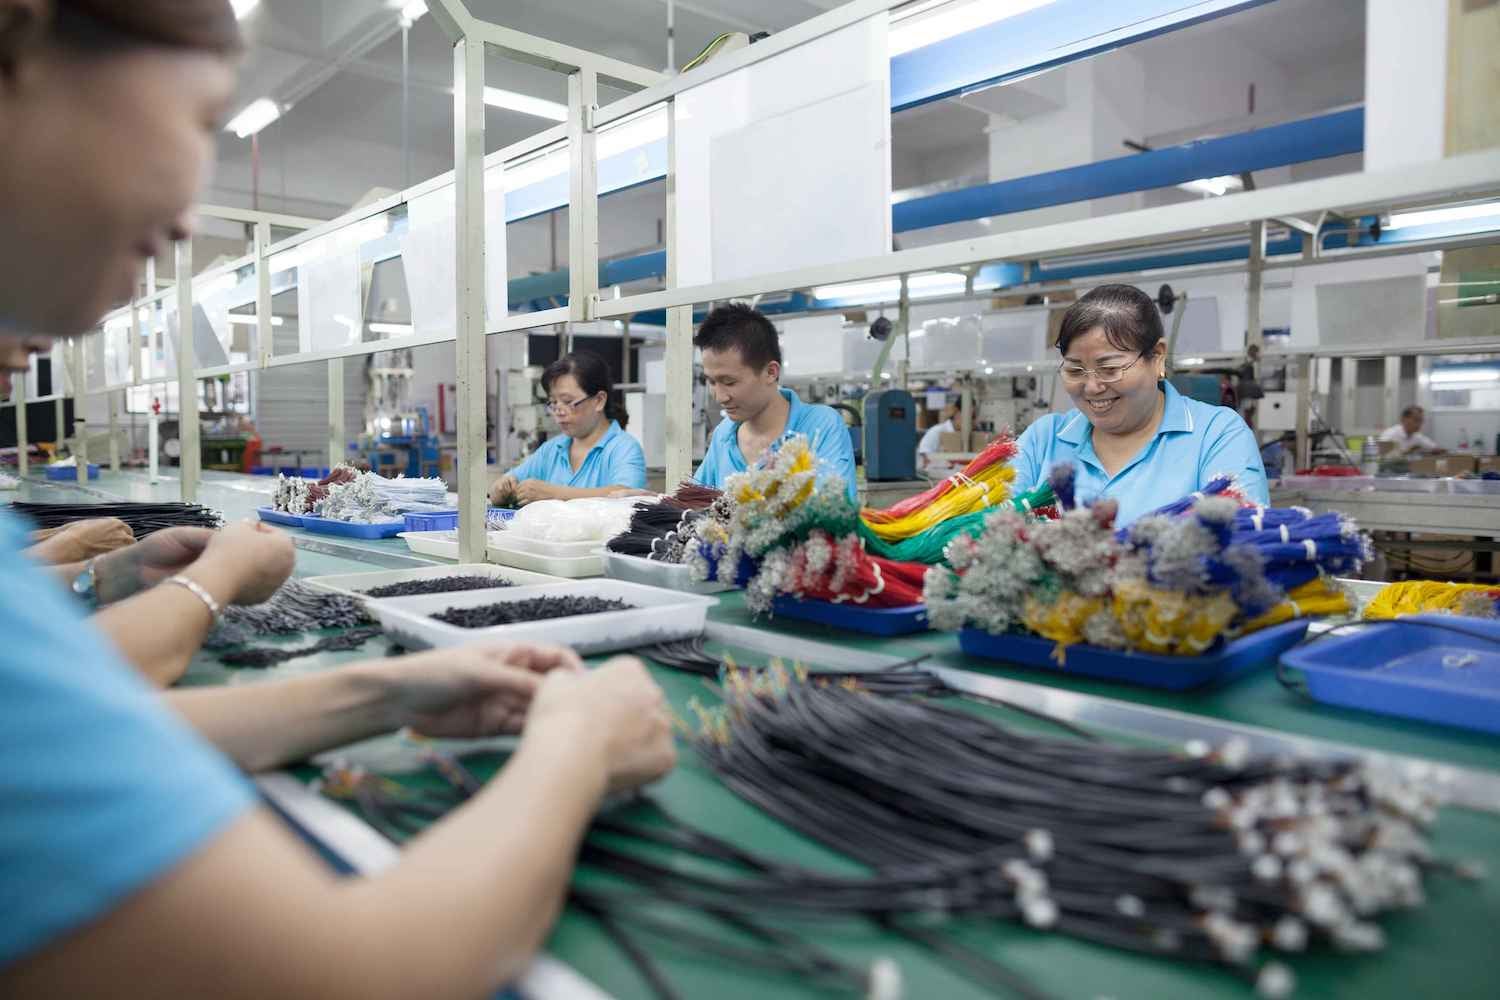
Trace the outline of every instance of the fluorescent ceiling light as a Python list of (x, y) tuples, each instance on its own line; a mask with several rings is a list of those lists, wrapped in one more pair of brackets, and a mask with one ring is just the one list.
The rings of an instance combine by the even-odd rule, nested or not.
[(1205, 362), (1205, 359), (1201, 357), (1188, 357), (1177, 360), (1176, 365), (1184, 367), (1202, 366)]
[(568, 121), (568, 108), (563, 104), (492, 87), (485, 87), (483, 94), (484, 103), (490, 106), (532, 115), (560, 122)]
[(987, 375), (994, 375), (994, 367), (986, 367), (983, 372)]
[[(667, 137), (668, 121), (665, 107), (657, 107), (625, 119), (599, 132), (596, 141), (596, 157), (601, 162), (614, 156), (632, 151), (638, 151), (638, 156), (645, 157), (644, 147)], [(570, 167), (569, 151), (565, 144), (529, 158), (506, 164), (504, 168), (504, 186), (506, 191), (513, 191), (567, 173)]]
[(240, 138), (247, 138), (255, 134), (279, 118), (282, 112), (280, 106), (269, 98), (260, 98), (249, 105), (233, 118), (229, 122), (225, 127), (227, 131), (232, 131)]
[(236, 19), (243, 19), (259, 5), (260, 0), (231, 0), (231, 6)]
[(399, 8), (401, 20), (408, 24), (413, 23), (429, 12), (425, 0), (391, 0), (390, 7)]
[(1051, 4), (1055, 0), (954, 0), (950, 3), (921, 6), (908, 13), (893, 17), (889, 35), (889, 54), (893, 57), (931, 45), (966, 32)]
[(1232, 191), (1238, 191), (1243, 189), (1243, 182), (1238, 176), (1230, 175), (1225, 175), (1214, 177), (1197, 179), (1177, 185), (1180, 189), (1212, 197), (1222, 196)]
[(1470, 369), (1449, 368), (1432, 370), (1429, 381), (1433, 384), (1445, 384), (1491, 382), (1500, 381), (1500, 369), (1494, 368), (1476, 368)]
[(368, 322), (367, 327), (370, 332), (381, 335), (397, 337), (411, 335), (414, 331), (413, 325), (409, 324), (386, 323), (382, 322)]
[(1397, 229), (1483, 218), (1500, 215), (1500, 200), (1429, 210), (1391, 214), (1389, 218), (1389, 229)]
[[(253, 326), (258, 325), (259, 319), (257, 315), (235, 314), (228, 314), (228, 322), (232, 324), (247, 325)], [(283, 326), (285, 321), (283, 317), (277, 316), (271, 316), (271, 326), (276, 327)]]
[[(900, 298), (900, 280), (895, 278), (814, 287), (813, 297), (820, 300), (844, 300), (893, 301)], [(921, 298), (963, 292), (967, 283), (964, 275), (940, 272), (911, 275), (908, 280), (908, 293), (911, 298)]]

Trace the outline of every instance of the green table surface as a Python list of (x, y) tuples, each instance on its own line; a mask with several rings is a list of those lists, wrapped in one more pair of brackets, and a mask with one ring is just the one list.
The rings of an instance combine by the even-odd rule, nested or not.
[[(1390, 946), (1377, 956), (1343, 956), (1325, 952), (1291, 958), (1301, 997), (1402, 998), (1428, 994), (1459, 998), (1496, 996), (1500, 962), (1493, 944), (1500, 915), (1500, 818), (1448, 808), (1441, 816), (1434, 844), (1447, 857), (1483, 860), (1497, 876), (1472, 885), (1437, 876), (1429, 878), (1427, 906), (1383, 919)], [(954, 636), (932, 633), (896, 639), (873, 639), (790, 621), (754, 621), (745, 610), (739, 593), (722, 594), (712, 620), (756, 627), (888, 655), (930, 653), (936, 663), (1365, 747), (1500, 771), (1500, 741), (1437, 727), (1320, 706), (1285, 691), (1267, 671), (1201, 694), (1169, 694), (972, 660), (959, 652)], [(1155, 998), (1251, 996), (1251, 988), (1226, 971), (1150, 958), (994, 921), (949, 921), (943, 928), (1059, 997)], [(684, 746), (679, 767), (654, 792), (684, 819), (769, 855), (805, 864), (845, 869), (849, 863), (743, 802), (723, 787), (690, 748)], [(787, 923), (850, 962), (863, 964), (885, 955), (897, 961), (905, 977), (907, 998), (966, 998), (993, 995), (924, 948), (860, 922)], [(705, 958), (659, 938), (647, 938), (653, 956), (685, 997), (810, 998), (832, 995), (791, 977), (754, 971)], [(568, 910), (559, 920), (546, 950), (619, 998), (652, 996), (630, 963), (588, 916)], [(194, 658), (184, 685), (256, 683), (313, 672), (388, 652), (386, 640), (374, 640), (358, 651), (302, 658), (265, 671), (231, 671), (208, 653)], [(400, 541), (365, 543), (329, 553), (299, 537), (298, 576), (371, 571), (404, 551)], [(206, 480), (199, 499), (233, 516), (250, 514), (259, 497), (248, 477), (225, 474), (222, 481)], [(175, 482), (149, 486), (143, 475), (105, 473), (89, 487), (103, 499), (174, 499)], [(652, 664), (652, 671), (680, 715), (693, 697), (712, 703), (715, 694), (702, 680)], [(83, 502), (77, 487), (27, 481), (19, 499)], [(392, 736), (364, 744), (396, 758), (406, 753)], [(743, 662), (758, 663), (762, 657), (740, 650)], [(310, 779), (317, 770), (306, 766), (297, 773)], [(306, 636), (274, 641), (302, 644)], [(973, 706), (976, 712), (1001, 712), (987, 706)]]

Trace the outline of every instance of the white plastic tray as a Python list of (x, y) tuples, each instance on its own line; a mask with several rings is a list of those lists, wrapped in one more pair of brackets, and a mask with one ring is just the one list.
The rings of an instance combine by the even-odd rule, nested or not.
[(458, 545), (455, 532), (451, 530), (437, 530), (435, 531), (412, 531), (402, 532), (397, 536), (405, 540), (410, 551), (417, 554), (452, 560), (458, 560)]
[(511, 545), (505, 537), (507, 532), (491, 532), (487, 549), (487, 558), (502, 565), (569, 579), (576, 579), (601, 576), (604, 572), (601, 542), (567, 543), (562, 544), (584, 546), (582, 554), (570, 556), (547, 555)]
[[(366, 604), (388, 636), (407, 648), (443, 647), (487, 640), (548, 642), (567, 645), (584, 655), (635, 648), (656, 642), (688, 638), (703, 633), (707, 611), (717, 599), (613, 580), (591, 580), (413, 597), (370, 600)], [(596, 597), (623, 601), (632, 606), (626, 610), (474, 629), (464, 628), (439, 621), (429, 616), (456, 607), (474, 607), (551, 595)]]
[(358, 599), (370, 600), (364, 592), (378, 587), (395, 583), (453, 576), (486, 576), (518, 586), (556, 583), (562, 582), (562, 578), (486, 563), (431, 566), (411, 569), (380, 571), (356, 574), (330, 575), (308, 578), (303, 581), (309, 585)]
[(492, 533), (490, 544), (499, 548), (503, 548), (556, 558), (579, 558), (597, 554), (606, 541), (599, 539), (568, 542), (545, 541), (527, 537), (517, 530), (507, 529)]
[(1483, 495), (1500, 497), (1500, 480), (1466, 479), (1453, 479), (1448, 481), (1453, 494), (1460, 495)]
[(692, 578), (690, 567), (686, 565), (651, 560), (643, 557), (612, 552), (606, 549), (603, 554), (605, 575), (611, 578), (688, 593), (703, 594), (714, 594), (735, 589), (731, 586), (717, 581), (697, 581)]

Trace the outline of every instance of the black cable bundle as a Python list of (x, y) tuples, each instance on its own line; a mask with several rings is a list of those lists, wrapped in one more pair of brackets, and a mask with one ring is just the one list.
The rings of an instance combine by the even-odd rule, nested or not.
[(269, 600), (258, 605), (233, 605), (226, 608), (219, 622), (205, 641), (205, 647), (212, 648), (246, 645), (265, 635), (277, 635), (332, 628), (350, 628), (368, 624), (370, 620), (361, 601), (310, 586), (290, 578)]
[[(890, 696), (910, 696), (942, 697), (957, 693), (937, 675), (927, 670), (918, 669), (917, 665), (928, 657), (924, 655), (878, 671), (831, 671), (799, 672), (798, 676), (812, 683), (852, 686), (869, 693)], [(633, 651), (666, 667), (717, 680), (725, 670), (758, 675), (786, 670), (783, 666), (774, 662), (765, 668), (752, 669), (707, 653), (702, 636), (695, 637), (658, 643)]]
[(691, 512), (681, 504), (669, 498), (664, 500), (638, 503), (634, 506), (632, 517), (628, 530), (610, 539), (606, 546), (612, 551), (628, 555), (651, 557), (659, 550), (661, 541), (680, 525)]
[(377, 627), (355, 629), (322, 639), (308, 646), (294, 648), (288, 647), (259, 646), (222, 653), (219, 658), (222, 663), (232, 668), (266, 669), (286, 661), (328, 651), (351, 651), (359, 648), (370, 639), (382, 634), (382, 629)]
[(389, 598), (510, 587), (511, 583), (503, 578), (476, 574), (435, 577), (405, 581), (379, 586), (362, 592), (364, 596), (374, 598)]
[(837, 909), (845, 893), (887, 913), (918, 910), (1015, 919), (1098, 942), (1157, 955), (1225, 964), (1256, 983), (1265, 996), (1285, 996), (1293, 983), (1281, 963), (1251, 966), (1261, 946), (1300, 952), (1312, 939), (1349, 951), (1380, 951), (1384, 932), (1370, 918), (1389, 910), (1421, 906), (1423, 872), (1465, 868), (1434, 861), (1424, 831), (1436, 815), (1431, 801), (1399, 778), (1345, 761), (1252, 760), (1242, 742), (1188, 755), (1031, 735), (925, 699), (873, 698), (850, 687), (809, 683), (782, 672), (772, 677), (726, 676), (726, 709), (703, 711), (696, 746), (730, 788), (789, 826), (872, 867), (873, 878), (840, 888), (826, 878), (815, 895), (808, 885), (738, 884), (731, 890), (740, 904), (796, 898)]
[(465, 628), (482, 628), (508, 624), (529, 622), (633, 609), (632, 605), (620, 600), (599, 598), (590, 596), (547, 596), (473, 607), (454, 607), (428, 616), (439, 621)]
[(165, 528), (180, 526), (215, 528), (222, 526), (223, 518), (217, 511), (196, 504), (174, 503), (132, 503), (64, 504), (12, 502), (9, 509), (34, 523), (39, 530), (62, 527), (77, 521), (100, 518), (115, 518), (125, 522), (138, 540)]

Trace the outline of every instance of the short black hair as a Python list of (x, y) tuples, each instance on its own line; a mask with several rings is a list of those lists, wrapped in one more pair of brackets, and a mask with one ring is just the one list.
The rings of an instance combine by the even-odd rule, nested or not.
[(737, 348), (744, 363), (757, 371), (765, 369), (772, 361), (782, 365), (782, 356), (777, 329), (763, 313), (743, 303), (730, 303), (714, 308), (703, 321), (693, 339), (693, 345), (702, 350), (726, 351), (731, 348)]
[(1418, 405), (1409, 405), (1402, 410), (1401, 415), (1402, 418), (1421, 416), (1425, 416), (1425, 411), (1423, 407)]
[(1107, 341), (1118, 350), (1145, 355), (1164, 337), (1163, 323), (1154, 300), (1136, 286), (1121, 284), (1108, 284), (1096, 287), (1073, 304), (1064, 315), (1057, 341), (1058, 352), (1065, 354), (1074, 339), (1096, 328), (1101, 329)]
[(550, 394), (553, 383), (559, 378), (566, 375), (574, 378), (588, 398), (603, 392), (606, 396), (605, 419), (619, 422), (623, 429), (628, 423), (628, 416), (612, 389), (612, 382), (608, 365), (602, 357), (592, 351), (580, 350), (566, 354), (546, 367), (541, 379), (544, 391)]

